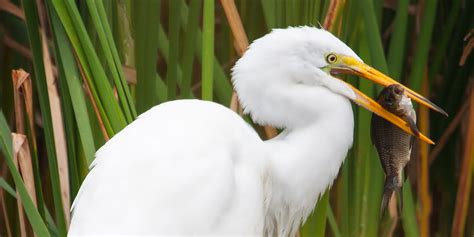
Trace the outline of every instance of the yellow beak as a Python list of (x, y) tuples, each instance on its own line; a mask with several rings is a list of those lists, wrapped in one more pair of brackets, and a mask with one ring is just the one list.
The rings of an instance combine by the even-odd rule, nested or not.
[[(389, 77), (375, 69), (354, 58), (347, 56), (342, 56), (341, 60), (342, 64), (340, 68), (343, 72), (360, 76), (373, 81), (385, 87), (392, 84), (397, 84), (403, 87), (410, 98), (419, 103), (430, 108), (447, 116), (447, 113), (442, 109), (424, 97), (415, 92)], [(430, 144), (434, 144), (434, 142), (421, 133), (415, 134), (413, 132), (407, 123), (396, 115), (386, 110), (376, 102), (348, 83), (356, 95), (354, 102), (373, 112), (402, 129), (406, 132), (417, 137), (422, 140)]]
[(449, 116), (444, 110), (427, 99), (409, 88), (403, 85), (382, 73), (371, 67), (351, 57), (347, 56), (343, 56), (342, 60), (345, 65), (352, 69), (352, 72), (356, 75), (369, 79), (385, 87), (392, 84), (397, 84), (402, 86), (405, 90), (410, 98), (425, 106), (426, 106), (446, 116)]

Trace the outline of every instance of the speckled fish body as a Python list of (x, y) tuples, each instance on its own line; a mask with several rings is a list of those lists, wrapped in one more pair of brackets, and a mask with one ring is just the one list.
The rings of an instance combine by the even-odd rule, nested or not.
[[(405, 132), (396, 126), (373, 113), (371, 123), (371, 134), (372, 142), (375, 146), (386, 175), (385, 180), (384, 190), (381, 207), (381, 213), (384, 212), (393, 193), (400, 190), (403, 182), (402, 175), (404, 168), (410, 159), (411, 150), (414, 138), (413, 136)], [(410, 99), (406, 95), (402, 87), (394, 84), (387, 87), (382, 91), (377, 99), (378, 103), (387, 110), (403, 119), (411, 128), (414, 133), (418, 133), (416, 126), (416, 115)]]

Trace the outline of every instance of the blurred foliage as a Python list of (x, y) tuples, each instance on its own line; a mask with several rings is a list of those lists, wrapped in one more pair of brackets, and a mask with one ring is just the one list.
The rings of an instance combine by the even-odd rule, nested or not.
[[(65, 236), (69, 219), (69, 208), (92, 161), (96, 150), (142, 112), (157, 104), (173, 99), (202, 98), (229, 106), (232, 94), (230, 69), (239, 56), (234, 49), (235, 41), (222, 5), (234, 1), (192, 0), (87, 0), (83, 1), (65, 0), (0, 0), (0, 151), (0, 236), (58, 236)], [(383, 181), (383, 171), (369, 136), (370, 112), (355, 106), (355, 134), (354, 145), (333, 186), (322, 198), (314, 213), (300, 231), (300, 236), (472, 236), (474, 232), (474, 201), (472, 178), (474, 174), (474, 113), (473, 60), (470, 53), (474, 44), (474, 1), (452, 0), (364, 0), (358, 1), (336, 0), (241, 0), (235, 2), (249, 41), (262, 36), (273, 28), (303, 25), (324, 26), (353, 48), (363, 60), (428, 97), (451, 115), (447, 118), (433, 112), (419, 117), (419, 127), (426, 127), (432, 140), (440, 142), (432, 147), (415, 146), (403, 194), (405, 205), (401, 214), (394, 207), (386, 216), (378, 217)], [(380, 88), (364, 80), (348, 77), (348, 81), (373, 98)], [(10, 131), (26, 135), (27, 141), (18, 149)], [(23, 68), (30, 76), (12, 78), (12, 70)], [(29, 91), (24, 83), (32, 83), (33, 89)], [(30, 153), (25, 153), (24, 146), (29, 146)], [(28, 106), (34, 109), (30, 115)]]

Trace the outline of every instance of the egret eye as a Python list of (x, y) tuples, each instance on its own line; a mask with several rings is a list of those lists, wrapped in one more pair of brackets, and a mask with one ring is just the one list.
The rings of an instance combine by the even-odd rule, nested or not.
[(337, 56), (335, 54), (331, 53), (332, 54), (328, 54), (326, 57), (326, 61), (330, 64), (332, 64), (336, 62), (337, 60)]

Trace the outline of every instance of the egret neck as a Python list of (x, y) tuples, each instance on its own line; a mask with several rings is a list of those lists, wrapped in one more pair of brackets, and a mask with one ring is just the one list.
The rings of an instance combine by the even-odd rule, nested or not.
[[(305, 97), (307, 101), (299, 104), (306, 106), (290, 107), (284, 107), (291, 110), (279, 115), (286, 117), (288, 113), (298, 119), (299, 123), (286, 124), (282, 133), (278, 136), (265, 142), (269, 166), (270, 184), (271, 195), (264, 198), (268, 201), (265, 223), (265, 230), (269, 237), (274, 235), (273, 231), (278, 231), (277, 236), (293, 236), (300, 226), (312, 211), (318, 199), (333, 182), (348, 151), (352, 144), (354, 126), (353, 121), (352, 108), (350, 102), (346, 97), (332, 92), (324, 87), (317, 87), (306, 90), (301, 88), (300, 95), (308, 93)], [(278, 116), (275, 112), (272, 116)]]

